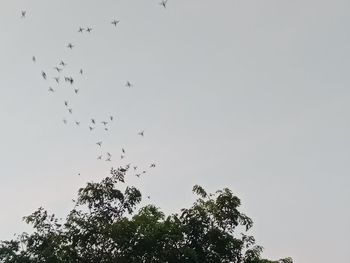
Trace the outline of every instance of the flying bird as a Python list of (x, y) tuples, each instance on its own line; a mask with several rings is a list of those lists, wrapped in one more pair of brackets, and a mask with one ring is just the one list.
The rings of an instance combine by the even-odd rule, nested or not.
[(78, 32), (81, 33), (83, 33), (84, 29), (85, 28), (80, 27), (79, 28)]
[(47, 76), (45, 72), (43, 70), (42, 73), (41, 72), (43, 79), (45, 79), (46, 81), (47, 77)]
[(26, 16), (26, 11), (22, 10), (21, 13), (21, 18), (25, 18)]
[(49, 87), (48, 91), (50, 92), (54, 92), (54, 89), (51, 87)]
[(137, 134), (143, 137), (144, 135), (144, 131), (142, 131)]
[(111, 157), (109, 157), (105, 160), (108, 161), (110, 162), (111, 161)]
[(118, 20), (114, 20), (110, 23), (113, 24), (116, 28), (117, 24), (121, 21)]
[(96, 123), (95, 119), (91, 119), (91, 121), (93, 124), (97, 124)]
[(67, 124), (67, 120), (65, 119), (63, 119), (63, 123), (66, 124)]
[(133, 87), (133, 84), (131, 82), (127, 81), (125, 86), (129, 88)]
[(102, 160), (102, 155), (101, 155), (97, 157), (97, 160)]
[(100, 122), (105, 126), (109, 123), (105, 121), (104, 121)]
[(54, 68), (59, 74), (62, 70), (63, 69), (56, 67), (54, 67)]
[(67, 108), (68, 106), (68, 101), (65, 101), (64, 103)]
[(67, 48), (73, 49), (74, 45), (71, 43), (70, 42), (67, 46)]
[(122, 153), (125, 154), (125, 150), (126, 149), (122, 148)]
[(92, 29), (93, 28), (89, 28), (89, 27), (85, 30), (89, 33), (91, 33)]
[(75, 94), (78, 94), (79, 90), (80, 89), (74, 89)]
[(94, 128), (90, 126), (89, 127), (89, 128), (91, 132)]
[(150, 166), (150, 168), (155, 168), (156, 166), (155, 162), (154, 164), (153, 162)]
[(81, 68), (79, 72), (82, 76), (83, 73), (83, 70)]
[(53, 79), (57, 82), (55, 83), (59, 83), (60, 78), (59, 77), (54, 77)]
[(75, 122), (75, 123), (78, 127), (80, 124), (80, 122), (76, 121)]
[(32, 61), (35, 62), (36, 62), (36, 57), (34, 56), (32, 56)]
[(159, 3), (159, 4), (165, 8), (167, 7), (167, 4), (168, 0), (164, 0)]
[(68, 109), (68, 111), (71, 115), (72, 113), (72, 109), (70, 109), (72, 108)]
[(68, 65), (63, 61), (62, 60), (59, 64), (59, 65), (64, 66)]
[(110, 116), (110, 120), (113, 121), (114, 119), (114, 117), (112, 116)]
[(100, 141), (96, 143), (97, 145), (101, 147), (102, 145), (102, 141)]

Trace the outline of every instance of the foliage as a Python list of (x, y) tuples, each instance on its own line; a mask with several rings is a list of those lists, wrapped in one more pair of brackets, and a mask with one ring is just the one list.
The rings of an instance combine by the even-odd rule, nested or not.
[[(157, 263), (232, 263), (292, 263), (290, 258), (274, 261), (261, 259), (262, 247), (255, 245), (255, 238), (246, 234), (254, 223), (250, 218), (238, 210), (241, 203), (239, 198), (226, 188), (213, 194), (208, 194), (201, 186), (194, 186), (193, 192), (199, 197), (190, 208), (182, 209), (180, 213), (167, 216), (153, 205), (148, 205), (136, 210), (142, 199), (141, 192), (134, 187), (126, 186), (124, 192), (116, 187), (123, 182), (129, 166), (111, 170), (111, 174), (98, 183), (89, 183), (78, 191), (78, 198), (73, 208), (64, 220), (56, 218), (54, 214), (50, 215), (46, 210), (40, 208), (32, 214), (24, 218), (25, 222), (32, 225), (35, 230), (31, 234), (23, 233), (14, 240), (0, 242), (0, 262), (6, 263), (67, 262), (80, 262)], [(236, 234), (241, 229), (244, 233)]]

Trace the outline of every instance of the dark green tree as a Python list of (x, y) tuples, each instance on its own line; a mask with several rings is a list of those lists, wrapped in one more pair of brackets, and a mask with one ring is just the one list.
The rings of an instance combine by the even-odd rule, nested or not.
[(167, 216), (154, 206), (150, 205), (137, 209), (142, 199), (141, 192), (134, 187), (127, 186), (117, 187), (124, 183), (124, 179), (129, 167), (121, 167), (117, 169), (111, 169), (111, 174), (98, 183), (88, 183), (85, 187), (80, 189), (74, 206), (65, 219), (58, 219), (54, 214), (50, 215), (46, 210), (40, 208), (32, 214), (24, 218), (25, 222), (32, 225), (34, 231), (30, 234), (22, 233), (13, 240), (0, 242), (0, 262), (7, 263), (77, 262), (98, 263), (105, 262), (128, 263), (246, 263), (293, 263), (290, 258), (274, 261), (266, 260), (261, 258), (262, 247), (256, 245), (254, 237), (247, 234), (253, 223), (250, 218), (238, 210), (241, 203), (239, 198), (226, 188), (213, 194), (208, 194), (201, 186), (194, 186), (193, 191), (198, 198), (190, 208), (183, 209), (178, 213)]

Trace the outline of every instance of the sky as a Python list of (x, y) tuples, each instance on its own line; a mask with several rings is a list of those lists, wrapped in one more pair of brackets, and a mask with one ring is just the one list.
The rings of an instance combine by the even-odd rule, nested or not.
[[(264, 256), (275, 259), (290, 256), (298, 263), (347, 262), (350, 230), (350, 213), (348, 206), (350, 199), (350, 138), (350, 90), (350, 38), (348, 33), (350, 2), (343, 0), (169, 0), (166, 10), (161, 7), (158, 0), (49, 1), (45, 0), (0, 0), (0, 139), (0, 240), (29, 229), (21, 220), (40, 206), (63, 216), (72, 206), (71, 199), (75, 198), (77, 189), (89, 181), (96, 181), (108, 175), (110, 167), (130, 162), (148, 171), (142, 180), (132, 177), (129, 182), (140, 187), (164, 212), (173, 213), (195, 201), (190, 190), (197, 183), (211, 192), (228, 186), (242, 201), (242, 210), (255, 221), (252, 233), (265, 249)], [(62, 59), (68, 64), (62, 73), (60, 86), (52, 78), (58, 76), (54, 69)], [(74, 77), (78, 94), (62, 79), (65, 75)], [(109, 151), (113, 154), (112, 162), (98, 161), (96, 157)], [(105, 132), (100, 123), (111, 115), (115, 117)], [(91, 133), (88, 128), (91, 118), (95, 118), (99, 126)], [(78, 34), (79, 26), (93, 28), (91, 33)], [(64, 104), (66, 99), (74, 114), (69, 114)], [(122, 147), (126, 150), (125, 159), (119, 159)], [(110, 24), (113, 19), (121, 20), (117, 27)], [(46, 82), (41, 75), (42, 70), (48, 74)], [(133, 84), (132, 88), (124, 87), (127, 80)], [(26, 18), (21, 19), (21, 10), (26, 10)], [(66, 46), (69, 42), (75, 46), (71, 51)], [(101, 149), (95, 144), (103, 140)], [(156, 169), (148, 169), (154, 161)], [(137, 135), (144, 129), (145, 137)], [(82, 122), (78, 128), (73, 121)], [(56, 91), (48, 92), (50, 86)]]

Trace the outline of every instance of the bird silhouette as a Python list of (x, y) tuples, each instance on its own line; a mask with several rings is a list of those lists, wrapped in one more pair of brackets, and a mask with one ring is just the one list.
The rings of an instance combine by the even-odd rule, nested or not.
[(34, 56), (32, 56), (32, 61), (35, 62), (36, 62), (36, 57)]
[(59, 83), (60, 79), (59, 77), (54, 77), (53, 79), (55, 80), (57, 84)]
[(97, 157), (97, 160), (102, 160), (102, 155), (101, 155)]
[(26, 11), (22, 10), (21, 13), (21, 18), (25, 18), (26, 16)]
[(164, 0), (159, 3), (159, 4), (165, 8), (167, 7), (167, 4), (168, 0)]
[(72, 49), (73, 49), (74, 45), (72, 43), (68, 43), (67, 48)]
[(89, 33), (91, 33), (92, 29), (92, 28), (89, 27), (85, 30)]
[(47, 76), (45, 72), (43, 70), (41, 74), (44, 80), (45, 79), (46, 81), (47, 77)]
[(150, 166), (150, 168), (155, 168), (156, 166), (155, 162), (154, 164), (153, 162)]
[(48, 91), (53, 93), (54, 91), (55, 90), (51, 87), (49, 87)]
[(96, 143), (97, 145), (101, 147), (102, 145), (102, 141), (100, 141)]
[(125, 86), (129, 88), (133, 87), (133, 84), (131, 82), (127, 81), (125, 85)]
[(54, 68), (59, 74), (62, 70), (63, 69), (56, 67), (54, 67)]
[(78, 127), (80, 124), (80, 122), (76, 121), (75, 122), (75, 123)]
[(144, 135), (144, 131), (142, 131), (137, 134), (143, 137)]
[(78, 94), (79, 93), (79, 89), (74, 89), (75, 94)]
[(61, 63), (60, 61), (59, 65), (64, 66), (68, 65), (63, 61), (61, 59)]
[(83, 33), (84, 29), (85, 28), (79, 27), (78, 31), (79, 33)]
[(65, 106), (68, 107), (68, 101), (64, 101)]
[(68, 109), (68, 111), (71, 115), (73, 112), (73, 111), (70, 107), (70, 109)]
[(116, 28), (117, 24), (121, 21), (118, 20), (114, 20), (110, 23), (113, 24)]
[(112, 116), (110, 116), (110, 120), (113, 121), (114, 119), (114, 117)]

